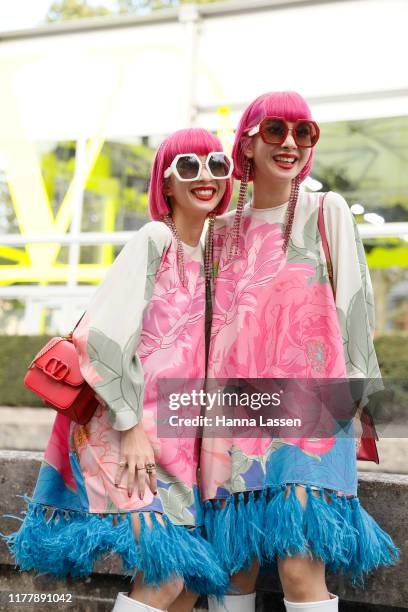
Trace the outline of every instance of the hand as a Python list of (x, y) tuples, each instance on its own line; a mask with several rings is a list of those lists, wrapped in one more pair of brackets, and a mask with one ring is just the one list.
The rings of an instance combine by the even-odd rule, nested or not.
[[(139, 423), (132, 428), (121, 432), (121, 445), (119, 465), (115, 480), (115, 486), (119, 487), (127, 467), (127, 488), (129, 498), (133, 495), (135, 484), (135, 471), (136, 473), (136, 482), (139, 493), (139, 498), (143, 499), (145, 491), (146, 481), (146, 473), (149, 480), (149, 486), (153, 494), (157, 495), (157, 483), (154, 453), (152, 446), (143, 428), (142, 423)], [(148, 467), (148, 464), (154, 464), (154, 467)]]

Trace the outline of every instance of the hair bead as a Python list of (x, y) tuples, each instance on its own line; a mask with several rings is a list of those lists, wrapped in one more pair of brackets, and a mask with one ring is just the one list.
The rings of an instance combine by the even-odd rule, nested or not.
[(291, 234), (295, 211), (298, 199), (300, 182), (299, 175), (292, 180), (291, 186), (291, 190), (288, 207), (286, 213), (285, 225), (283, 235), (283, 242), (282, 249), (285, 254), (287, 251), (288, 245)]
[[(205, 279), (206, 284), (210, 284), (212, 280), (213, 260), (213, 244), (214, 226), (216, 214), (213, 212), (208, 215), (208, 229), (206, 237), (206, 244), (204, 261)], [(184, 253), (184, 249), (175, 224), (170, 214), (163, 216), (162, 220), (170, 229), (177, 243), (177, 261), (179, 276), (184, 288), (186, 285), (185, 262)]]
[(182, 243), (178, 234), (177, 229), (173, 220), (170, 214), (168, 214), (163, 216), (162, 221), (168, 226), (177, 242), (177, 261), (179, 276), (183, 287), (185, 287), (186, 278), (185, 273), (184, 255), (184, 251)]
[(241, 219), (243, 212), (249, 179), (252, 167), (252, 161), (250, 158), (246, 158), (245, 164), (243, 169), (243, 173), (240, 185), (239, 195), (237, 205), (233, 226), (231, 232), (231, 242), (228, 258), (229, 260), (238, 253), (240, 229), (241, 227)]
[(208, 217), (208, 228), (206, 237), (205, 258), (204, 267), (205, 265), (205, 279), (206, 285), (211, 285), (213, 278), (213, 246), (214, 226), (216, 215), (213, 211)]

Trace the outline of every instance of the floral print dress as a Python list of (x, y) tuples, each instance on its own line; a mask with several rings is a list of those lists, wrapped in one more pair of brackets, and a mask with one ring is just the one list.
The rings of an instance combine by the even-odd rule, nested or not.
[[(169, 228), (162, 222), (150, 222), (141, 228), (124, 247), (91, 300), (85, 315), (75, 330), (73, 340), (79, 357), (81, 373), (97, 395), (99, 406), (87, 425), (80, 425), (57, 413), (34, 492), (27, 514), (19, 531), (8, 536), (7, 540), (18, 565), (25, 570), (34, 569), (60, 576), (87, 576), (91, 571), (95, 561), (103, 552), (116, 552), (121, 556), (125, 570), (142, 571), (147, 584), (158, 584), (176, 574), (181, 575), (189, 587), (196, 592), (220, 594), (227, 586), (227, 576), (218, 566), (210, 546), (199, 534), (203, 519), (197, 480), (198, 438), (159, 438), (157, 434), (157, 381), (161, 378), (186, 378), (203, 379), (205, 375), (205, 289), (202, 246), (193, 247), (184, 244), (185, 283), (180, 280), (177, 262), (177, 243)], [(157, 467), (158, 496), (154, 496), (147, 485), (143, 499), (139, 499), (137, 487), (129, 499), (125, 476), (118, 488), (114, 483), (120, 457), (121, 432), (141, 421), (153, 448)], [(139, 512), (141, 531), (139, 541), (135, 541), (130, 512)], [(152, 511), (163, 514), (165, 526), (160, 525)], [(148, 527), (144, 518), (149, 511), (153, 527)], [(47, 517), (48, 508), (53, 514)]]
[[(339, 194), (329, 192), (325, 197), (324, 220), (334, 271), (335, 299), (329, 280), (318, 224), (319, 194), (300, 192), (287, 253), (282, 250), (284, 223), (287, 203), (268, 209), (255, 209), (249, 204), (245, 205), (241, 225), (239, 254), (228, 259), (234, 211), (217, 219), (214, 234), (214, 263), (216, 272), (208, 366), (208, 379), (299, 378), (377, 378), (381, 377), (372, 339), (374, 324), (373, 293), (362, 243), (354, 220), (346, 202)], [(356, 443), (351, 421), (347, 435), (317, 438), (203, 437), (200, 464), (203, 499), (207, 500), (205, 516), (207, 536), (214, 546), (225, 569), (232, 573), (249, 566), (253, 558), (276, 567), (277, 557), (308, 553), (320, 557), (330, 569), (350, 574), (353, 582), (363, 584), (363, 575), (374, 567), (393, 564), (398, 557), (398, 551), (390, 537), (360, 505), (357, 495)], [(306, 505), (304, 509), (296, 495), (295, 484), (306, 488)], [(295, 407), (300, 417), (302, 406), (301, 399)]]

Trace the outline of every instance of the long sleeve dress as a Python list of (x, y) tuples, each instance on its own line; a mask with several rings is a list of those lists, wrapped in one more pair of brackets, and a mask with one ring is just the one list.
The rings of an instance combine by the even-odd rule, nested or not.
[[(226, 574), (219, 568), (210, 546), (200, 535), (203, 516), (197, 483), (198, 439), (193, 437), (159, 438), (157, 430), (157, 380), (169, 378), (203, 379), (205, 375), (205, 348), (204, 344), (205, 298), (202, 246), (184, 245), (185, 283), (180, 280), (177, 263), (177, 243), (168, 227), (160, 222), (150, 222), (141, 228), (122, 250), (94, 295), (84, 316), (75, 330), (73, 340), (79, 357), (81, 374), (96, 393), (100, 405), (87, 425), (79, 425), (60, 414), (56, 416), (32, 498), (27, 498), (28, 510), (19, 531), (7, 537), (10, 549), (22, 571), (33, 569), (59, 576), (83, 577), (91, 573), (95, 560), (104, 553), (115, 552), (121, 557), (125, 571), (141, 571), (147, 584), (159, 584), (175, 574), (182, 576), (188, 587), (199, 593), (212, 592), (217, 595), (224, 590), (228, 582)], [(114, 486), (120, 455), (121, 431), (129, 429), (141, 421), (154, 450), (157, 469), (158, 495), (154, 496), (147, 485), (143, 500), (139, 499), (137, 486), (129, 499), (125, 474), (119, 487)], [(133, 536), (131, 515), (134, 511), (139, 513), (141, 528), (139, 541)], [(165, 526), (160, 525), (153, 511), (163, 514)], [(144, 517), (150, 512), (152, 528), (148, 526)]]
[[(299, 378), (381, 378), (372, 338), (374, 323), (373, 294), (363, 246), (353, 217), (345, 200), (338, 194), (330, 192), (325, 197), (324, 220), (334, 271), (335, 299), (330, 284), (318, 224), (318, 194), (301, 192), (297, 205), (287, 255), (281, 248), (287, 203), (268, 209), (255, 209), (249, 204), (245, 205), (241, 225), (239, 253), (229, 261), (228, 255), (235, 210), (217, 219), (214, 234), (214, 264), (216, 273), (208, 364), (208, 379)], [(276, 569), (277, 557), (309, 553), (321, 558), (329, 569), (350, 575), (353, 583), (364, 584), (363, 575), (375, 567), (394, 564), (399, 553), (391, 538), (361, 506), (357, 494), (356, 442), (350, 422), (349, 435), (314, 438), (229, 437), (219, 438), (204, 435), (200, 461), (207, 536), (213, 544), (224, 567), (231, 573), (249, 565), (254, 557)], [(295, 491), (295, 484), (305, 486), (307, 503), (304, 511)], [(219, 502), (226, 499), (223, 509)]]

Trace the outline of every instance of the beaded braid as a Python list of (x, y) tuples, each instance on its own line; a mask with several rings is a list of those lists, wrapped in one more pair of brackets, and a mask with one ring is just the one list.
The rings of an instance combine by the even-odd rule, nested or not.
[[(204, 263), (205, 273), (205, 280), (206, 284), (210, 284), (212, 279), (213, 259), (213, 239), (215, 216), (216, 218), (215, 212), (208, 214), (208, 222), (209, 222), (206, 240), (205, 259)], [(185, 282), (184, 249), (174, 222), (170, 214), (168, 214), (163, 216), (162, 220), (170, 229), (177, 242), (177, 260), (179, 275), (183, 286), (185, 286)]]
[(286, 213), (282, 248), (285, 254), (287, 251), (288, 245), (291, 233), (294, 217), (295, 210), (298, 198), (300, 181), (298, 176), (292, 179), (291, 190), (288, 207)]
[(183, 287), (185, 287), (186, 278), (185, 275), (184, 254), (184, 250), (177, 229), (173, 220), (170, 214), (168, 214), (163, 216), (162, 220), (170, 229), (177, 242), (177, 261), (179, 276)]
[(246, 196), (250, 173), (252, 168), (252, 161), (250, 158), (246, 158), (241, 181), (237, 206), (233, 226), (231, 232), (231, 244), (228, 256), (228, 260), (238, 252), (241, 219)]
[(213, 212), (208, 215), (208, 228), (206, 237), (205, 256), (204, 266), (205, 268), (205, 279), (206, 285), (210, 285), (213, 278), (213, 245), (214, 225), (216, 216), (217, 215)]
[(216, 215), (214, 211), (208, 215), (208, 227), (206, 236), (205, 253), (205, 259), (204, 263), (205, 269), (205, 296), (206, 300), (205, 315), (205, 353), (206, 357), (205, 362), (205, 370), (207, 375), (209, 349), (211, 331), (212, 313), (213, 289), (213, 273), (214, 269), (213, 260), (213, 246), (214, 226)]

